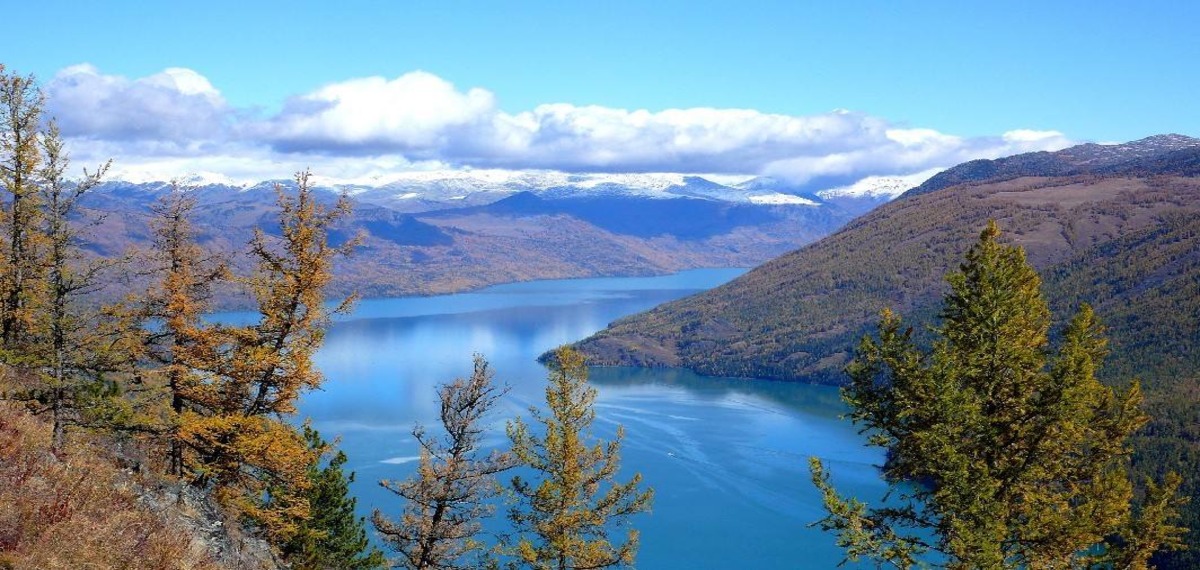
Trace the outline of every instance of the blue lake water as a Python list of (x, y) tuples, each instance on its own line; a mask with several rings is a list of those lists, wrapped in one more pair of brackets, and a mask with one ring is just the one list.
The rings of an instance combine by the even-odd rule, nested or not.
[[(841, 491), (864, 498), (878, 498), (885, 487), (875, 467), (883, 460), (880, 450), (866, 447), (852, 426), (837, 417), (845, 411), (834, 388), (789, 383), (705, 377), (680, 369), (593, 368), (590, 379), (598, 389), (596, 435), (611, 438), (618, 423), (627, 431), (622, 451), (623, 479), (637, 470), (656, 491), (652, 513), (633, 518), (642, 535), (638, 569), (763, 568), (833, 568), (842, 558), (831, 537), (807, 526), (821, 517), (819, 498), (808, 479), (807, 457), (825, 458)], [(417, 448), (409, 432), (417, 421), (436, 433), (436, 386), (471, 371), (471, 353), (483, 353), (510, 391), (495, 414), (488, 444), (505, 445), (504, 422), (542, 401), (545, 371), (535, 357), (556, 346), (583, 338), (616, 319), (728, 281), (743, 272), (737, 269), (691, 271), (665, 277), (558, 280), (505, 285), (463, 294), (364, 301), (333, 325), (316, 360), (327, 378), (323, 390), (304, 395), (300, 409), (328, 439), (338, 438), (358, 479), (353, 487), (363, 515), (376, 508), (397, 517), (403, 504), (376, 484), (379, 479), (404, 479), (414, 471)]]

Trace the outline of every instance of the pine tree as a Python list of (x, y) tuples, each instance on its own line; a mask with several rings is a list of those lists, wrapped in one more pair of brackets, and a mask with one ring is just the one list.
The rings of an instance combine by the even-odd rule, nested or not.
[(284, 557), (295, 570), (366, 570), (380, 568), (384, 565), (383, 553), (370, 545), (365, 526), (365, 518), (356, 516), (355, 511), (357, 500), (350, 495), (349, 485), (355, 481), (355, 473), (345, 474), (342, 469), (348, 459), (340, 450), (328, 458), (327, 464), (320, 466), (330, 454), (330, 445), (322, 439), (319, 433), (309, 425), (303, 427), (306, 444), (322, 459), (309, 467), (307, 476), (311, 486), (306, 496), (309, 506), (309, 517), (299, 522), (297, 533), (280, 548)]
[(587, 372), (582, 354), (566, 346), (557, 349), (550, 370), (546, 398), (548, 414), (532, 409), (533, 416), (545, 431), (537, 436), (519, 418), (507, 426), (514, 453), (521, 464), (533, 470), (540, 480), (530, 481), (520, 476), (512, 478), (512, 488), (519, 502), (509, 513), (520, 536), (514, 552), (520, 561), (532, 568), (564, 570), (632, 565), (638, 545), (638, 532), (630, 528), (624, 541), (616, 544), (608, 537), (612, 526), (627, 524), (629, 516), (649, 510), (653, 489), (639, 490), (641, 475), (636, 473), (627, 483), (616, 482), (623, 428), (618, 427), (616, 439), (610, 442), (594, 441), (591, 426), (595, 418), (594, 403), (597, 391), (587, 384)]
[(377, 509), (373, 516), (374, 525), (386, 541), (400, 554), (399, 567), (417, 570), (458, 570), (478, 567), (481, 562), (483, 544), (475, 538), (480, 533), (480, 521), (493, 513), (495, 507), (487, 501), (497, 494), (495, 475), (513, 466), (509, 453), (495, 452), (480, 458), (485, 419), (504, 392), (493, 384), (493, 373), (481, 355), (475, 355), (472, 375), (467, 379), (460, 378), (439, 388), (440, 418), (445, 434), (444, 441), (431, 437), (418, 425), (412, 433), (420, 447), (420, 462), (416, 475), (404, 482), (381, 481), (380, 485), (407, 500), (404, 511), (399, 522), (388, 519)]
[(897, 316), (885, 310), (876, 341), (865, 337), (848, 372), (851, 382), (843, 394), (871, 443), (889, 449), (885, 475), (900, 486), (887, 506), (875, 509), (838, 496), (818, 459), (811, 460), (813, 480), (822, 494), (829, 514), (819, 525), (836, 532), (849, 560), (868, 558), (900, 568), (916, 567), (922, 553), (931, 549), (946, 568), (1089, 568), (1096, 567), (1145, 568), (1148, 557), (1158, 548), (1176, 546), (1181, 529), (1171, 526), (1178, 500), (1173, 495), (1179, 479), (1170, 476), (1162, 487), (1153, 485), (1141, 517), (1131, 507), (1133, 489), (1126, 473), (1130, 435), (1147, 420), (1140, 410), (1141, 394), (1135, 381), (1124, 392), (1105, 387), (1094, 378), (1106, 351), (1101, 328), (1090, 308), (1084, 305), (1066, 328), (1058, 355), (1051, 360), (1048, 349), (1049, 311), (1040, 291), (1040, 279), (1019, 248), (998, 243), (999, 228), (992, 222), (958, 271), (948, 276), (951, 291), (945, 298), (937, 340), (929, 354), (918, 350)]

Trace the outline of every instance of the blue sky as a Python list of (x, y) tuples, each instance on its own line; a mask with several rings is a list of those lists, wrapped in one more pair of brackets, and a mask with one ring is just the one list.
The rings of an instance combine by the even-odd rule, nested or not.
[[(522, 2), (243, 2), (27, 2), (6, 8), (6, 20), (26, 22), (0, 34), (0, 64), (41, 78), (68, 133), (87, 141), (107, 141), (84, 152), (128, 154), (134, 162), (181, 158), (206, 146), (233, 155), (252, 147), (282, 168), (290, 157), (370, 157), (385, 169), (434, 165), (579, 170), (701, 170), (794, 174), (820, 157), (860, 148), (879, 155), (891, 130), (958, 137), (957, 148), (938, 157), (873, 160), (852, 174), (908, 173), (966, 157), (1061, 146), (1074, 141), (1123, 141), (1163, 132), (1200, 135), (1200, 114), (1192, 111), (1200, 77), (1200, 3), (1186, 2)], [(72, 115), (71, 105), (102, 114), (109, 104), (143, 105), (127, 87), (171, 68), (184, 68), (207, 82), (214, 107), (184, 118), (173, 103), (162, 121), (179, 121), (183, 127), (125, 129)], [(686, 133), (690, 146), (672, 151), (679, 159), (638, 158), (577, 129), (596, 122), (587, 110), (647, 111), (658, 132), (669, 127), (673, 141)], [(410, 106), (418, 120), (444, 110), (452, 117), (412, 135), (403, 116), (362, 117), (403, 131), (342, 132), (310, 121), (314, 97), (327, 106), (332, 98), (349, 105)], [(765, 117), (821, 118), (836, 110), (850, 110), (851, 126), (803, 122), (776, 128), (776, 135), (728, 134), (708, 116), (660, 116), (663, 111), (695, 108), (751, 110)], [(107, 102), (77, 105), (81, 93), (58, 97), (55, 76), (82, 62), (105, 85), (129, 84), (104, 93)], [(372, 76), (384, 81), (373, 96), (356, 98), (319, 91)], [(519, 122), (521, 133), (489, 127), (490, 142), (464, 123)], [(693, 139), (701, 126), (711, 139), (732, 138), (743, 143), (696, 148)], [(473, 89), (485, 94), (454, 109), (425, 107), (448, 96), (469, 99)], [(570, 140), (537, 146), (570, 116)], [(570, 105), (549, 124), (545, 114), (521, 116), (549, 104)], [(624, 128), (644, 128), (643, 118), (608, 114)], [(202, 119), (224, 124), (222, 132), (191, 128)], [(624, 149), (640, 133), (631, 131), (617, 140)], [(576, 158), (551, 160), (550, 154), (575, 152)], [(412, 99), (404, 89), (417, 89), (429, 97)], [(406, 76), (437, 80), (390, 83)], [(720, 124), (738, 123), (738, 116), (725, 115)], [(662, 145), (651, 135), (646, 148)], [(938, 138), (943, 150), (956, 145)]]

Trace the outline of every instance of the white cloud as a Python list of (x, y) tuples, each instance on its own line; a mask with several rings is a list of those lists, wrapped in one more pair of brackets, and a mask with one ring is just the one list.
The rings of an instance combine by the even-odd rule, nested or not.
[(462, 89), (433, 74), (417, 70), (395, 78), (371, 77), (332, 83), (290, 99), (277, 114), (263, 117), (229, 106), (216, 87), (196, 71), (174, 67), (148, 77), (133, 79), (104, 74), (88, 64), (65, 68), (46, 85), (48, 108), (59, 120), (77, 155), (91, 159), (116, 158), (117, 172), (220, 172), (235, 178), (278, 178), (305, 166), (337, 180), (376, 181), (405, 170), (454, 168), (547, 169), (574, 172), (644, 172), (715, 173), (740, 176), (768, 175), (800, 184), (844, 185), (869, 175), (902, 175), (951, 166), (966, 160), (1067, 147), (1071, 142), (1060, 132), (1019, 129), (989, 137), (959, 137), (928, 128), (901, 128), (880, 117), (843, 110), (804, 116), (770, 114), (750, 109), (689, 108), (654, 111), (552, 103), (513, 113), (501, 109), (494, 94), (483, 88)]
[(462, 92), (449, 83), (425, 72), (413, 72), (389, 81), (376, 77), (328, 85), (310, 94), (294, 98), (280, 114), (257, 125), (256, 130), (278, 150), (373, 154), (398, 153), (478, 166), (588, 170), (708, 172), (752, 172), (772, 160), (803, 154), (855, 147), (884, 137), (886, 122), (870, 116), (842, 111), (803, 117), (765, 114), (751, 109), (677, 108), (656, 112), (554, 103), (511, 115), (497, 108), (494, 95), (478, 87)]
[(108, 178), (135, 181), (162, 181), (199, 174), (220, 174), (238, 183), (246, 184), (275, 179), (288, 179), (297, 171), (311, 169), (317, 182), (323, 184), (359, 184), (374, 185), (390, 182), (399, 173), (415, 170), (445, 169), (448, 165), (434, 161), (415, 162), (396, 155), (374, 156), (334, 156), (304, 153), (278, 153), (264, 146), (226, 144), (211, 152), (198, 151), (177, 153), (143, 152), (144, 146), (79, 139), (70, 141), (73, 165), (93, 167), (110, 158), (115, 158)]
[(432, 151), (447, 145), (456, 129), (484, 120), (496, 113), (492, 93), (482, 89), (472, 89), (464, 93), (457, 91), (451, 83), (431, 74), (419, 71), (406, 74), (390, 81), (380, 77), (357, 79), (328, 85), (312, 93), (293, 98), (279, 115), (259, 127), (261, 134), (284, 150), (362, 150), (396, 152)]
[(869, 176), (862, 178), (847, 186), (826, 189), (817, 191), (817, 195), (822, 198), (843, 197), (850, 197), (893, 198), (912, 188), (918, 186), (944, 169), (941, 168), (932, 168), (927, 170), (900, 176)]
[(1063, 138), (1063, 134), (1057, 131), (1042, 131), (1026, 129), (1019, 129), (1006, 132), (1001, 136), (1005, 141), (1014, 143), (1031, 142), (1036, 142), (1059, 138)]
[(118, 141), (156, 141), (175, 146), (185, 146), (203, 140), (223, 137), (233, 118), (233, 113), (217, 90), (200, 74), (184, 68), (171, 68), (154, 75), (132, 80), (119, 76), (102, 74), (94, 66), (83, 64), (62, 69), (45, 87), (48, 115), (57, 119), (64, 135), (69, 136)]
[(205, 77), (194, 71), (186, 68), (167, 68), (163, 72), (149, 77), (144, 80), (147, 84), (154, 85), (166, 89), (176, 91), (184, 95), (200, 95), (217, 104), (223, 104), (220, 94)]
[(908, 174), (947, 167), (971, 160), (985, 158), (989, 159), (1027, 152), (1060, 150), (1074, 143), (1055, 131), (1010, 131), (1000, 136), (965, 138), (947, 135), (928, 129), (889, 129), (886, 140), (874, 145), (868, 145), (849, 151), (797, 157), (772, 162), (763, 169), (766, 174), (800, 183), (823, 178), (839, 179), (846, 182), (872, 174)]
[(884, 122), (870, 116), (838, 112), (802, 117), (765, 114), (754, 110), (699, 108), (666, 110), (658, 112), (554, 104), (544, 105), (512, 117), (503, 116), (499, 122), (522, 132), (506, 134), (507, 146), (495, 145), (501, 151), (490, 157), (478, 157), (495, 165), (522, 159), (538, 167), (572, 170), (616, 170), (702, 172), (755, 172), (773, 160), (804, 154), (819, 153), (866, 144), (882, 135)]

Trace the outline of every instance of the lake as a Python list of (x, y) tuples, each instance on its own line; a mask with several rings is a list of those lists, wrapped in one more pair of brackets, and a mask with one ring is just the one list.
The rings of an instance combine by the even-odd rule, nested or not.
[[(863, 498), (876, 499), (885, 489), (876, 467), (882, 460), (882, 451), (866, 447), (852, 425), (838, 418), (845, 410), (834, 388), (791, 383), (705, 377), (680, 369), (592, 368), (591, 381), (598, 388), (596, 434), (609, 439), (619, 423), (627, 431), (622, 450), (623, 480), (636, 470), (656, 492), (652, 513), (632, 519), (642, 534), (637, 567), (647, 570), (673, 568), (833, 568), (842, 558), (831, 536), (806, 526), (822, 516), (818, 495), (810, 484), (806, 460), (815, 455), (826, 460), (839, 490)], [(436, 385), (470, 373), (473, 352), (483, 354), (496, 372), (496, 380), (511, 387), (494, 417), (488, 445), (505, 445), (504, 421), (542, 403), (546, 370), (534, 359), (548, 349), (585, 337), (618, 318), (724, 283), (742, 273), (741, 269), (709, 269), (661, 277), (558, 280), (504, 285), (469, 293), (439, 296), (367, 300), (333, 324), (316, 362), (327, 377), (323, 390), (305, 395), (299, 409), (327, 439), (338, 438), (358, 479), (352, 487), (364, 515), (377, 507), (395, 518), (403, 508), (399, 498), (376, 485), (379, 479), (404, 479), (414, 471), (418, 451), (410, 432), (416, 421), (438, 434)]]

